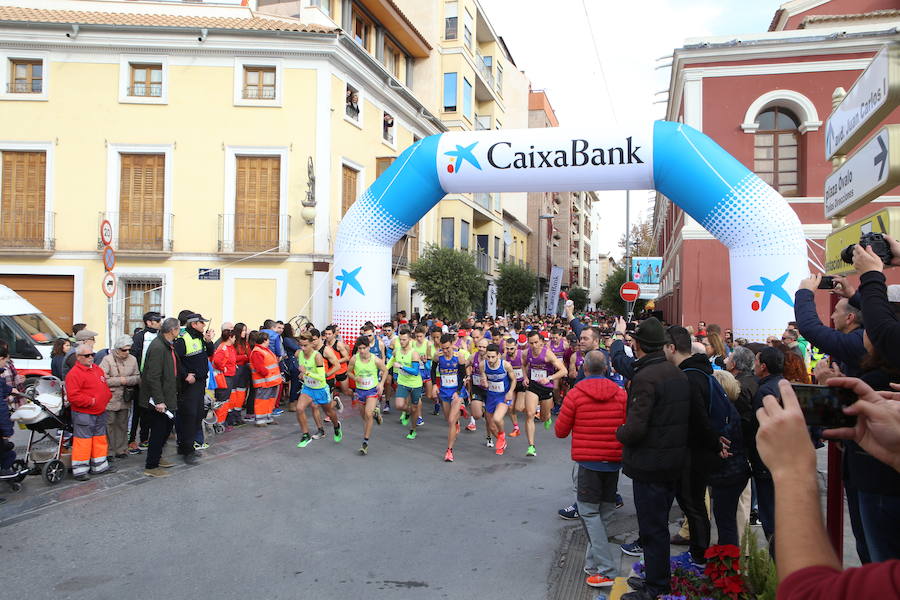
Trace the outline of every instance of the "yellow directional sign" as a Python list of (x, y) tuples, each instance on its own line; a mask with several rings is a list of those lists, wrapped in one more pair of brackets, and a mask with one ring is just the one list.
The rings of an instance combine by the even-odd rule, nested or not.
[(850, 245), (858, 243), (862, 234), (869, 233), (887, 233), (893, 237), (900, 233), (900, 207), (887, 207), (872, 214), (867, 217), (845, 226), (835, 231), (826, 238), (825, 247), (825, 266), (827, 275), (843, 275), (854, 271), (852, 265), (844, 262), (839, 254)]

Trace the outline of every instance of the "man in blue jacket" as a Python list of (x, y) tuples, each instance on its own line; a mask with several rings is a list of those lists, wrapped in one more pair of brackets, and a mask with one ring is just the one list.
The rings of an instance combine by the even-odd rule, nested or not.
[(838, 302), (832, 315), (836, 327), (833, 329), (823, 324), (819, 318), (816, 309), (814, 294), (821, 280), (821, 275), (816, 274), (801, 281), (799, 288), (795, 294), (795, 317), (800, 334), (822, 352), (830, 355), (838, 363), (842, 373), (848, 376), (856, 376), (860, 375), (859, 362), (866, 353), (863, 343), (862, 312), (850, 304), (848, 298), (843, 298)]

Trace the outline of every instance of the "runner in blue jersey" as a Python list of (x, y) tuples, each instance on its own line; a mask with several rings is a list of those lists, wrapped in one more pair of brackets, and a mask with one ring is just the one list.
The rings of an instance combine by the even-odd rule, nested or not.
[(441, 354), (432, 362), (431, 373), (431, 379), (438, 387), (437, 397), (441, 402), (444, 414), (448, 424), (448, 446), (443, 460), (449, 462), (454, 462), (453, 447), (460, 429), (458, 420), (462, 403), (467, 396), (466, 387), (466, 362), (455, 353), (453, 345), (455, 337), (451, 334), (442, 334), (440, 341)]
[(485, 391), (486, 425), (490, 432), (496, 436), (496, 455), (502, 455), (506, 447), (506, 439), (503, 420), (513, 401), (515, 390), (516, 373), (510, 363), (500, 358), (500, 347), (496, 344), (492, 343), (487, 345), (484, 357), (478, 364), (482, 385)]

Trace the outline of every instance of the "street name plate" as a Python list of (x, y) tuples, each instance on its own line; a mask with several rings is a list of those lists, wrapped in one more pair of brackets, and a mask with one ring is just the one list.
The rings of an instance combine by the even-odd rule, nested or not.
[(824, 209), (826, 218), (844, 216), (900, 184), (900, 125), (890, 125), (881, 129), (876, 135), (849, 157), (843, 165), (825, 180)]
[(825, 156), (829, 161), (834, 155), (845, 154), (869, 132), (871, 125), (877, 123), (900, 104), (900, 45), (892, 44), (887, 46), (878, 53), (841, 102), (828, 118), (825, 129)]

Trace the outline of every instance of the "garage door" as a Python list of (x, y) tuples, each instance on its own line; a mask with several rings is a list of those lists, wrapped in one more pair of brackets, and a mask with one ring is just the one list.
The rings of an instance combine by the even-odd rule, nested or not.
[(74, 276), (38, 275), (8, 275), (0, 274), (0, 283), (10, 288), (34, 305), (64, 331), (70, 332), (73, 324)]

